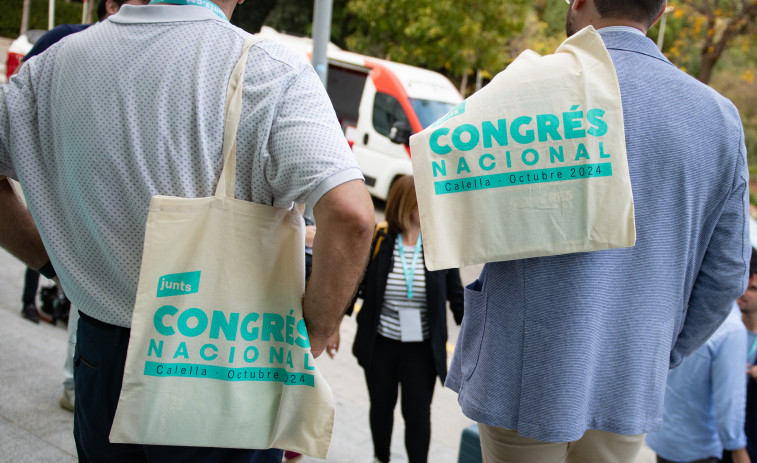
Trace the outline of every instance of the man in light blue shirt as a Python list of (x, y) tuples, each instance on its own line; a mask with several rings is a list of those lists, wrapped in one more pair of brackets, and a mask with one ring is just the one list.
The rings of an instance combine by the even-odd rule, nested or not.
[(732, 451), (732, 460), (737, 463), (750, 461), (746, 449), (746, 437), (744, 431), (746, 388), (744, 377), (744, 366), (746, 362), (746, 330), (740, 318), (739, 310), (735, 307), (726, 320), (705, 344), (669, 373), (665, 397), (662, 430), (647, 434), (646, 444), (657, 453), (659, 463), (674, 462), (717, 462), (724, 449)]

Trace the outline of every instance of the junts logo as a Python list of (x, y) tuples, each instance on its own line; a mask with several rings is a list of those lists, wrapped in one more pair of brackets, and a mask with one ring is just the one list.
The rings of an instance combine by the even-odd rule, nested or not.
[(192, 271), (194, 272), (177, 273), (164, 275), (160, 277), (158, 282), (157, 297), (162, 297), (198, 293), (200, 278), (201, 271)]

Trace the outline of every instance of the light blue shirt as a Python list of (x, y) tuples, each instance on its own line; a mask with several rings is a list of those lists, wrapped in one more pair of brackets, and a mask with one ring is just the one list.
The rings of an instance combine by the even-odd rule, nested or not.
[(672, 461), (690, 461), (712, 457), (719, 457), (724, 449), (735, 450), (746, 446), (746, 437), (744, 431), (746, 384), (744, 380), (744, 366), (746, 362), (747, 331), (741, 321), (739, 309), (735, 307), (726, 320), (705, 344), (682, 362), (680, 366), (670, 371), (666, 390), (662, 429), (657, 432), (649, 433), (646, 439), (647, 445), (662, 457)]

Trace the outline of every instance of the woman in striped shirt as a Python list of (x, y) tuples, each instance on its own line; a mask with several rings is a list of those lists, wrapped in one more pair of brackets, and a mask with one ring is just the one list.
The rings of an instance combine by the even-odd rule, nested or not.
[(358, 328), (352, 350), (365, 372), (371, 404), (370, 419), (376, 462), (389, 462), (393, 415), (399, 389), (402, 396), (401, 405), (406, 427), (405, 440), (409, 463), (423, 463), (427, 461), (430, 438), (430, 408), (436, 377), (443, 383), (447, 373), (446, 352), (447, 330), (445, 307), (448, 299), (456, 322), (460, 323), (463, 316), (463, 292), (458, 269), (453, 269), (430, 272), (425, 269), (419, 217), (413, 177), (405, 176), (397, 180), (390, 190), (385, 209), (387, 223), (377, 225), (371, 258), (359, 292), (364, 304), (357, 316)]

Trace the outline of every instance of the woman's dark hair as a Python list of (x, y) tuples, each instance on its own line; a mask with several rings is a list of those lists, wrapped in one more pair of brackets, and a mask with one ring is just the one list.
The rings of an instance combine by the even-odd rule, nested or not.
[(388, 223), (389, 231), (393, 233), (400, 233), (408, 228), (412, 217), (413, 211), (417, 206), (417, 201), (414, 183), (414, 177), (407, 175), (398, 178), (392, 185), (387, 200), (385, 210), (385, 217)]

